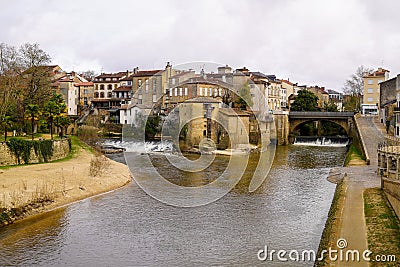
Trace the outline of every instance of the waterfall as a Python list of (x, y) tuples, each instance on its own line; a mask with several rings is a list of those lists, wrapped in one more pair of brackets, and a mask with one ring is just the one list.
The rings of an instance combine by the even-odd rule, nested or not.
[(124, 141), (114, 140), (105, 140), (102, 144), (103, 146), (107, 146), (117, 148), (122, 148), (127, 152), (152, 153), (150, 152), (172, 152), (175, 150), (174, 147), (173, 142), (168, 140), (158, 141), (153, 141), (145, 142), (144, 146), (143, 147), (143, 143), (139, 142)]
[(313, 136), (297, 136), (294, 141), (294, 145), (315, 146), (326, 146), (339, 147), (343, 147), (349, 145), (350, 141), (351, 140), (347, 137), (335, 136), (330, 137), (328, 136), (323, 137)]

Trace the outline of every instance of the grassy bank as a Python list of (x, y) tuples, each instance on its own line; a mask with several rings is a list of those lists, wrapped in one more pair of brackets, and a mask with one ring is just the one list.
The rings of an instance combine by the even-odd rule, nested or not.
[(367, 231), (368, 247), (373, 253), (371, 259), (373, 259), (375, 255), (395, 255), (398, 262), (370, 262), (370, 266), (399, 266), (400, 258), (400, 226), (399, 221), (395, 214), (395, 213), (382, 190), (378, 188), (373, 188), (364, 190), (364, 211), (366, 222)]
[[(341, 208), (343, 205), (345, 193), (345, 184), (343, 180), (337, 184), (333, 199), (331, 205), (326, 222), (322, 235), (319, 246), (317, 255), (321, 255), (321, 251), (330, 247), (336, 247), (336, 242), (338, 238), (338, 233), (336, 232), (339, 228), (339, 224)], [(329, 259), (325, 256), (322, 261), (316, 261), (314, 264), (315, 267), (326, 266), (330, 265)]]
[(366, 165), (365, 159), (362, 154), (360, 150), (353, 144), (351, 144), (349, 148), (349, 150), (346, 157), (344, 165), (347, 166), (353, 166), (362, 165)]

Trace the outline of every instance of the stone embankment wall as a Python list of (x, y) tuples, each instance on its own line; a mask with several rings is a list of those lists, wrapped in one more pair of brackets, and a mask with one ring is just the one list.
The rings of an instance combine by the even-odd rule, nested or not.
[[(52, 161), (64, 158), (70, 154), (70, 148), (69, 139), (65, 139), (61, 140), (57, 140), (53, 141), (53, 147), (52, 152), (53, 150), (52, 156), (48, 157), (48, 161)], [(18, 165), (18, 159), (14, 154), (9, 148), (5, 142), (0, 142), (0, 166), (14, 165)], [(29, 163), (36, 163), (43, 162), (43, 158), (35, 153), (33, 146), (30, 152)], [(21, 158), (19, 163), (23, 164), (24, 162)]]
[(353, 143), (361, 152), (366, 161), (367, 165), (370, 165), (370, 159), (360, 128), (360, 123), (359, 125), (358, 119), (360, 116), (360, 114), (356, 114), (354, 117), (354, 121), (355, 127), (351, 127), (350, 133), (349, 133), (352, 138), (352, 141)]

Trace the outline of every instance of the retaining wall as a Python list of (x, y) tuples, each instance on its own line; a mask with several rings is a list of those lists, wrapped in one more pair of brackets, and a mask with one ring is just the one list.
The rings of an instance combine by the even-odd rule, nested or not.
[[(61, 140), (53, 140), (53, 154), (48, 161), (53, 161), (58, 159), (65, 158), (70, 152), (70, 148), (68, 139)], [(11, 152), (9, 148), (5, 142), (0, 142), (0, 166), (15, 165), (19, 163), (15, 155)], [(30, 152), (30, 156), (29, 163), (38, 163), (43, 161), (40, 155), (36, 155), (33, 146)], [(22, 159), (20, 159), (22, 165), (24, 163)]]

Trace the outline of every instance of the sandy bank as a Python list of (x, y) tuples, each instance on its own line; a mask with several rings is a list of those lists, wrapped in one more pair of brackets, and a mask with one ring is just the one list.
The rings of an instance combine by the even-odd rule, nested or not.
[(88, 197), (113, 190), (123, 186), (131, 181), (130, 171), (126, 165), (107, 159), (107, 167), (102, 173), (95, 177), (90, 175), (90, 160), (96, 156), (78, 146), (78, 150), (72, 159), (60, 162), (23, 166), (0, 170), (0, 206), (6, 208), (21, 207), (33, 202), (39, 198), (48, 197), (54, 201), (52, 203), (39, 208), (35, 207), (33, 211), (28, 212), (28, 214), (35, 214), (53, 209)]

